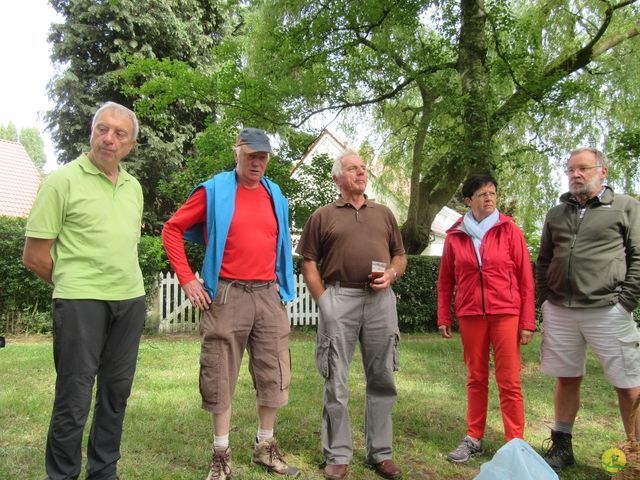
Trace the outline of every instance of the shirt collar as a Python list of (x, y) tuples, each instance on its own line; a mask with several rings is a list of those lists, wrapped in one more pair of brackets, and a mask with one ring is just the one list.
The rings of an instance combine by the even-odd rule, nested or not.
[(584, 204), (579, 201), (572, 193), (569, 198), (574, 202), (578, 204), (582, 207), (586, 206), (587, 203), (597, 197), (599, 201), (600, 200), (601, 200), (603, 195), (606, 190), (606, 185), (602, 185), (601, 188), (597, 194), (586, 201)]
[[(348, 207), (355, 208), (351, 203), (346, 201), (340, 196), (335, 202), (334, 202), (337, 207), (341, 208)], [(374, 203), (372, 199), (371, 201), (365, 193), (364, 196), (365, 200), (361, 208), (365, 206), (372, 208), (374, 205)]]
[[(94, 175), (101, 175), (107, 178), (105, 174), (93, 164), (89, 158), (87, 153), (84, 153), (79, 157), (78, 162), (82, 170), (86, 173)], [(127, 171), (120, 165), (118, 166), (119, 172), (117, 185), (125, 182), (129, 182), (131, 178)]]

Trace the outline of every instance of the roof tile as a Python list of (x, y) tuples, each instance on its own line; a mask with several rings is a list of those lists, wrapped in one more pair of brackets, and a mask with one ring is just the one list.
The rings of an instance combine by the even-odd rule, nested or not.
[(34, 201), (41, 182), (40, 174), (24, 148), (20, 143), (0, 139), (0, 216), (27, 217)]

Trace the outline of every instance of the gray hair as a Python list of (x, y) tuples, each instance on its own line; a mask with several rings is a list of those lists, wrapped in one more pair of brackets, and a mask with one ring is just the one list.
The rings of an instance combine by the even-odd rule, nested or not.
[(99, 117), (104, 111), (111, 110), (115, 111), (122, 115), (128, 116), (132, 122), (133, 126), (133, 139), (137, 140), (138, 135), (139, 131), (139, 126), (138, 121), (136, 115), (133, 111), (126, 107), (122, 105), (112, 101), (108, 101), (99, 107), (95, 113), (93, 118), (91, 127), (93, 131)]
[(342, 152), (339, 156), (335, 158), (331, 171), (331, 175), (339, 178), (342, 174), (342, 169), (343, 165), (342, 162), (345, 157), (350, 156), (355, 156), (360, 157), (359, 153), (353, 149), (347, 149)]
[(608, 168), (609, 164), (609, 160), (605, 154), (601, 151), (597, 149), (590, 147), (582, 147), (572, 150), (569, 155), (569, 160), (575, 155), (585, 152), (589, 152), (595, 155), (596, 163)]

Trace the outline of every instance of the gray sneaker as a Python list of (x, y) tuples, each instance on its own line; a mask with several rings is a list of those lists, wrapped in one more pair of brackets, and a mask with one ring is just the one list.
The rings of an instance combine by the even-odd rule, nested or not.
[(230, 461), (231, 451), (229, 447), (225, 449), (214, 449), (212, 455), (212, 459), (209, 465), (210, 470), (206, 480), (232, 480), (232, 474)]
[[(572, 449), (572, 435), (567, 433), (551, 430), (551, 438), (547, 439), (543, 444), (543, 449), (544, 453), (543, 457), (545, 460), (554, 471), (558, 473), (564, 468), (575, 464), (575, 461)], [(550, 447), (546, 447), (549, 443), (550, 441), (551, 443)]]
[(483, 453), (482, 443), (481, 439), (475, 442), (467, 435), (461, 442), (456, 449), (450, 452), (447, 457), (448, 460), (455, 463), (465, 463), (472, 457)]
[(274, 437), (270, 439), (255, 444), (252, 459), (252, 463), (263, 466), (272, 472), (282, 475), (296, 477), (300, 475), (300, 470), (296, 467), (290, 465), (284, 460), (284, 455)]

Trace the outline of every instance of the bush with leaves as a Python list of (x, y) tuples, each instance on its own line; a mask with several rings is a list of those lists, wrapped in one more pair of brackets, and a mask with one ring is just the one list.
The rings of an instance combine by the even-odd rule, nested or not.
[[(30, 317), (36, 317), (38, 312), (47, 311), (50, 307), (52, 290), (52, 286), (42, 281), (34, 274), (28, 271), (22, 264), (22, 255), (26, 220), (22, 218), (0, 217), (0, 267), (0, 277), (3, 281), (3, 286), (0, 292), (0, 332), (11, 333), (19, 333), (12, 330), (27, 331), (33, 330), (28, 326)], [(40, 332), (42, 328), (35, 329)]]

